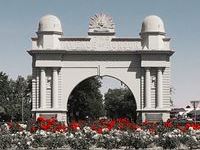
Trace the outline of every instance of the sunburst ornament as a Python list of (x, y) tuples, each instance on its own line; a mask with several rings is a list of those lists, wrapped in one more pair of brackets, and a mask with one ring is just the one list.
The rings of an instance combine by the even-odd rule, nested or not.
[(99, 13), (101, 14), (96, 14), (96, 15), (90, 18), (89, 27), (89, 32), (96, 32), (105, 33), (109, 32), (114, 33), (115, 25), (114, 25), (112, 17), (103, 13)]

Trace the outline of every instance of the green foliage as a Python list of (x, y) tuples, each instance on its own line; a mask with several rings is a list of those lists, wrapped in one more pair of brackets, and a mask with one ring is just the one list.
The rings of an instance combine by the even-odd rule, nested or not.
[(0, 135), (0, 148), (1, 150), (10, 149), (12, 146), (12, 136), (10, 136), (10, 134), (6, 132), (1, 132)]
[(60, 148), (66, 144), (66, 139), (64, 135), (55, 133), (53, 134), (51, 134), (46, 137), (45, 141), (44, 141), (47, 148), (48, 149), (55, 149)]
[(68, 138), (69, 142), (70, 143), (68, 143), (71, 148), (75, 150), (89, 150), (89, 149), (92, 145), (92, 143), (90, 139), (92, 138), (90, 137), (88, 137), (87, 134), (85, 134), (81, 132), (77, 132), (73, 135), (75, 136), (71, 138)]
[(8, 77), (5, 73), (1, 72), (0, 73), (0, 104), (4, 106), (0, 106), (3, 107), (5, 109), (6, 107), (5, 106), (7, 103), (9, 99), (8, 100), (9, 96), (10, 92), (11, 94), (11, 90), (9, 81)]
[(1, 72), (0, 73), (0, 103), (5, 110), (7, 115), (13, 120), (19, 121), (22, 120), (22, 106), (23, 104), (24, 120), (28, 120), (30, 118), (31, 114), (31, 102), (30, 98), (31, 94), (31, 77), (29, 77), (26, 79), (22, 78), (24, 77), (19, 76), (16, 80), (8, 79), (8, 77), (5, 73)]
[(131, 119), (135, 121), (136, 115), (136, 106), (135, 99), (133, 95), (129, 89), (125, 88), (120, 88), (122, 89), (109, 89), (107, 93), (105, 95), (105, 107), (107, 114), (108, 117), (113, 118), (121, 118), (123, 117)]
[(30, 149), (30, 145), (31, 145), (33, 140), (30, 132), (23, 130), (24, 131), (17, 132), (11, 135), (13, 135), (13, 141), (12, 141), (15, 146), (15, 147), (17, 150), (21, 150)]
[(34, 148), (43, 147), (45, 144), (45, 137), (44, 139), (43, 135), (39, 134), (37, 134), (33, 135), (34, 142), (33, 140), (32, 144), (33, 149)]
[(165, 136), (167, 137), (162, 137), (157, 141), (159, 142), (157, 142), (159, 146), (163, 147), (165, 149), (174, 149), (178, 147), (179, 147), (180, 143), (179, 139), (175, 137), (171, 137)]
[(152, 142), (153, 144), (153, 139), (151, 135), (145, 134), (147, 135), (143, 134), (139, 133), (139, 135), (137, 132), (135, 136), (134, 134), (132, 141), (133, 141), (132, 146), (136, 149), (143, 148), (144, 149), (148, 147), (148, 144), (149, 146)]
[(102, 135), (99, 139), (98, 144), (97, 142), (97, 147), (102, 147), (100, 148), (108, 149), (119, 148), (120, 142), (116, 140), (118, 140), (119, 139), (112, 137), (114, 138), (110, 138), (110, 135), (104, 135), (103, 137)]
[(182, 135), (184, 136), (180, 137), (180, 142), (185, 145), (190, 149), (197, 149), (198, 147), (198, 142), (195, 136), (190, 136), (186, 134), (187, 135)]
[(102, 99), (102, 95), (99, 89), (101, 87), (101, 83), (98, 77), (92, 77), (90, 78), (85, 80), (78, 84), (72, 92), (69, 98), (68, 103), (68, 109), (70, 120), (79, 120), (86, 119), (86, 115), (87, 116), (92, 119), (95, 119), (104, 115)]

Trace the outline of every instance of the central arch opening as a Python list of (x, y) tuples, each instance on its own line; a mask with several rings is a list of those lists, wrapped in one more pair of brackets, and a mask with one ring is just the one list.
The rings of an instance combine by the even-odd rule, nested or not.
[(92, 76), (80, 82), (72, 91), (68, 99), (67, 108), (68, 112), (67, 113), (68, 123), (72, 121), (86, 120), (90, 120), (91, 121), (96, 120), (100, 118), (106, 118), (110, 119), (123, 118), (127, 118), (132, 121), (136, 122), (137, 115), (136, 112), (137, 107), (135, 98), (132, 92), (126, 84), (120, 80), (111, 76)]

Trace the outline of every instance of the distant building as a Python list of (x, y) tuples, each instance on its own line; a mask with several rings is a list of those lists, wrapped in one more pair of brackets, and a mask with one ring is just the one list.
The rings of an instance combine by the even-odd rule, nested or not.
[(198, 106), (195, 111), (194, 108), (189, 106), (190, 105), (186, 106), (186, 108), (175, 108), (171, 109), (170, 114), (170, 118), (185, 118), (189, 119), (194, 120), (195, 114), (196, 116), (196, 118), (199, 122), (200, 120), (200, 109)]
[(198, 110), (192, 110), (187, 113), (187, 117), (194, 119), (196, 115), (196, 120), (199, 121), (200, 121), (200, 109), (196, 109)]
[(173, 108), (170, 112), (170, 118), (178, 117), (183, 115), (186, 111), (184, 108)]

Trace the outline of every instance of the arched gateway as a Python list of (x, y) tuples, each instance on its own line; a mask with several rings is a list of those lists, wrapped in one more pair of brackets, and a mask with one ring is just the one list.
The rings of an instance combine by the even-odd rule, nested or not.
[(52, 15), (48, 15), (41, 18), (37, 34), (37, 37), (32, 38), (32, 49), (28, 51), (32, 58), (32, 111), (37, 117), (41, 115), (47, 117), (55, 116), (60, 121), (67, 121), (67, 109), (68, 97), (75, 86), (83, 80), (89, 77), (98, 75), (101, 76), (111, 76), (124, 82), (130, 89), (134, 95), (137, 106), (137, 111), (142, 120), (157, 120), (161, 119), (165, 120), (169, 118), (170, 104), (170, 57), (174, 52), (170, 47), (170, 39), (165, 36), (166, 35), (163, 22), (158, 16), (149, 16), (144, 19), (141, 30), (140, 37), (136, 38), (123, 38), (115, 36), (115, 29), (113, 21), (110, 16), (103, 14), (98, 14), (90, 18), (88, 37), (64, 37), (60, 21), (58, 18)]

